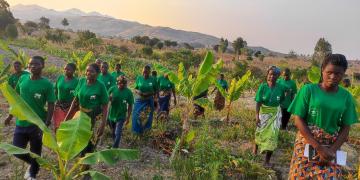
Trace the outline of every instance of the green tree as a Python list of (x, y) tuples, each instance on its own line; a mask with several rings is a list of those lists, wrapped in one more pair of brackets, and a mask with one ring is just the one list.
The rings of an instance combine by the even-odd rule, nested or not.
[(194, 50), (194, 46), (193, 48), (190, 44), (187, 43), (184, 43), (184, 47), (187, 49), (192, 50)]
[(64, 27), (65, 28), (67, 26), (69, 26), (69, 23), (67, 19), (65, 18), (64, 18), (61, 23)]
[(147, 44), (151, 47), (153, 47), (159, 42), (161, 41), (157, 38), (152, 38), (149, 40), (149, 44)]
[(87, 50), (92, 50), (92, 51), (96, 50), (95, 47), (96, 46), (101, 44), (102, 43), (101, 39), (97, 38), (95, 33), (92, 32), (88, 30), (84, 31), (78, 31), (77, 33), (78, 37), (74, 42), (75, 49), (76, 48), (83, 48)]
[(228, 40), (223, 38), (221, 38), (220, 41), (220, 49), (221, 53), (225, 53), (228, 47)]
[(65, 34), (63, 30), (59, 29), (53, 30), (50, 29), (46, 30), (45, 38), (48, 40), (49, 40), (55, 43), (59, 43), (59, 44), (67, 42), (70, 38), (70, 36), (66, 34)]
[(36, 23), (32, 21), (28, 21), (24, 23), (24, 29), (27, 34), (30, 35), (39, 28), (39, 25)]
[(0, 0), (0, 35), (5, 33), (5, 28), (10, 24), (14, 24), (16, 21), (12, 14), (10, 10), (9, 5), (6, 0)]
[(317, 42), (314, 49), (313, 60), (314, 61), (315, 61), (319, 64), (321, 64), (322, 60), (326, 57), (325, 56), (332, 53), (332, 47), (330, 43), (324, 38), (320, 38)]
[(170, 40), (166, 40), (165, 39), (164, 44), (166, 47), (170, 47), (172, 44)]
[(18, 36), (18, 32), (17, 28), (15, 24), (10, 24), (8, 25), (7, 26), (5, 32), (6, 32), (6, 36), (11, 39), (16, 39)]
[(164, 46), (164, 43), (162, 42), (158, 42), (156, 45), (157, 48), (161, 50)]
[(238, 59), (239, 61), (239, 56), (241, 51), (240, 50), (245, 47), (247, 46), (247, 42), (244, 40), (242, 40), (244, 39), (240, 37), (238, 38), (234, 41), (233, 40), (232, 46), (234, 49), (237, 61)]
[(45, 17), (41, 17), (40, 19), (39, 26), (40, 28), (45, 29), (49, 29), (50, 27), (49, 23), (50, 25), (50, 19), (49, 19)]
[(150, 57), (153, 53), (153, 49), (150, 47), (147, 46), (143, 47), (141, 51), (143, 55), (147, 56), (145, 57)]

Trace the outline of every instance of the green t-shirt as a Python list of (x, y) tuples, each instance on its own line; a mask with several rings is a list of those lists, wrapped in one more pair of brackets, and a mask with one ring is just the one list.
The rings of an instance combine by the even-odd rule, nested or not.
[(216, 81), (220, 84), (222, 88), (226, 90), (227, 88), (228, 90), (228, 84), (226, 80), (223, 80), (219, 79)]
[(15, 73), (10, 76), (8, 80), (8, 84), (12, 87), (15, 88), (19, 79), (24, 75), (29, 75), (30, 73), (26, 71), (22, 71), (20, 74), (20, 75), (15, 74)]
[(333, 134), (339, 130), (342, 125), (351, 125), (358, 122), (358, 118), (356, 113), (354, 100), (352, 96), (348, 91), (341, 87), (340, 86), (336, 93), (329, 93), (324, 91), (320, 88), (318, 84), (307, 84), (302, 87), (292, 103), (288, 109), (289, 112), (300, 117), (305, 120), (308, 125), (314, 125), (325, 130), (328, 133)]
[(79, 101), (80, 107), (92, 110), (102, 105), (106, 105), (107, 104), (109, 100), (105, 85), (101, 82), (98, 79), (94, 84), (88, 85), (85, 78), (84, 78), (80, 80), (76, 89), (76, 97)]
[[(55, 102), (56, 98), (55, 96), (53, 84), (47, 79), (43, 77), (39, 79), (35, 80), (31, 80), (29, 76), (22, 76), (19, 80), (18, 84), (17, 82), (16, 90), (19, 94), (24, 100), (40, 118), (44, 121), (46, 120), (47, 112), (46, 112), (45, 108), (46, 102), (51, 103)], [(16, 119), (16, 125), (19, 126), (23, 127), (27, 127), (33, 124), (25, 120)]]
[(287, 81), (281, 78), (281, 79), (279, 78), (277, 82), (278, 83), (282, 85), (285, 89), (285, 96), (284, 100), (281, 104), (281, 107), (284, 108), (288, 108), (290, 105), (292, 101), (292, 98), (294, 98), (296, 93), (297, 93), (297, 88), (296, 84), (294, 80), (289, 80)]
[(116, 82), (116, 79), (120, 76), (126, 76), (124, 72), (120, 71), (120, 72), (115, 71), (111, 74), (114, 78)]
[(262, 83), (259, 87), (257, 92), (256, 94), (255, 101), (263, 104), (267, 106), (276, 107), (280, 105), (284, 98), (284, 87), (281, 85), (277, 83), (276, 84), (274, 87), (270, 88), (267, 83)]
[(111, 106), (110, 105), (109, 116), (109, 120), (115, 122), (119, 120), (120, 119), (126, 119), (127, 107), (128, 103), (130, 105), (134, 104), (134, 98), (133, 94), (130, 89), (126, 88), (125, 88), (121, 90), (118, 87), (114, 86), (109, 89), (109, 95), (113, 96), (112, 97)]
[(160, 76), (157, 81), (158, 83), (159, 88), (160, 92), (162, 90), (166, 91), (170, 90), (174, 88), (174, 84), (167, 78), (163, 77), (165, 76)]
[(135, 85), (135, 89), (136, 89), (142, 92), (143, 93), (154, 93), (156, 92), (158, 88), (157, 85), (157, 81), (152, 77), (150, 77), (146, 79), (142, 76), (138, 76), (136, 79)]
[(75, 90), (79, 81), (77, 77), (75, 77), (72, 79), (68, 81), (65, 80), (65, 76), (63, 75), (61, 75), (57, 80), (55, 86), (57, 94), (56, 93), (57, 99), (57, 100), (65, 102), (71, 102), (73, 99), (75, 95)]
[(98, 79), (98, 80), (104, 84), (107, 90), (109, 89), (116, 84), (115, 81), (114, 77), (109, 73), (105, 74), (107, 75), (99, 74)]

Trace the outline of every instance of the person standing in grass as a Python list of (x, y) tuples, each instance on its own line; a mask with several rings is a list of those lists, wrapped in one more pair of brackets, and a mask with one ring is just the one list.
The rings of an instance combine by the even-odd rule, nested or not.
[(108, 92), (109, 92), (110, 105), (109, 116), (108, 118), (114, 139), (113, 148), (118, 148), (120, 143), (122, 133), (122, 129), (124, 124), (128, 124), (131, 114), (133, 108), (134, 100), (133, 94), (129, 88), (127, 88), (127, 80), (125, 76), (119, 76), (117, 79), (117, 86), (114, 86), (110, 88)]
[(132, 131), (137, 134), (141, 134), (145, 131), (151, 128), (153, 119), (154, 107), (154, 96), (157, 97), (157, 91), (158, 89), (156, 80), (150, 76), (151, 69), (149, 65), (146, 65), (143, 69), (143, 75), (136, 78), (135, 87), (135, 100), (132, 119)]
[(112, 74), (112, 76), (113, 76), (116, 81), (118, 77), (121, 76), (126, 76), (124, 72), (121, 71), (121, 64), (117, 63), (115, 66), (115, 70)]
[(279, 132), (282, 117), (280, 105), (284, 99), (285, 90), (283, 86), (277, 83), (276, 84), (277, 80), (280, 75), (280, 69), (275, 66), (271, 66), (267, 71), (266, 82), (261, 84), (258, 89), (256, 95), (255, 99), (256, 103), (256, 122), (257, 126), (255, 134), (255, 144), (253, 152), (256, 155), (259, 148), (261, 153), (266, 153), (264, 165), (267, 169), (271, 167), (270, 161), (273, 151), (277, 148)]
[(73, 101), (75, 94), (75, 90), (77, 86), (78, 82), (78, 78), (74, 77), (74, 73), (76, 70), (76, 65), (73, 63), (69, 63), (65, 65), (64, 70), (64, 75), (60, 75), (57, 80), (55, 84), (55, 94), (57, 98), (56, 104), (55, 105), (55, 109), (53, 117), (55, 132), (59, 127), (61, 122), (64, 121), (65, 117), (70, 109), (71, 103)]
[(159, 112), (166, 112), (167, 117), (169, 114), (169, 110), (170, 105), (171, 95), (173, 95), (174, 99), (174, 105), (176, 105), (177, 104), (175, 88), (175, 85), (169, 80), (168, 75), (169, 74), (164, 74), (164, 75), (159, 77), (158, 79), (159, 93), (158, 101), (159, 105)]
[[(45, 123), (48, 127), (51, 123), (51, 119), (53, 115), (54, 107), (54, 103), (56, 99), (54, 92), (54, 88), (52, 83), (46, 78), (42, 76), (42, 71), (44, 67), (44, 58), (40, 56), (35, 56), (30, 59), (29, 63), (29, 67), (31, 74), (25, 76), (21, 76), (16, 86), (16, 90), (24, 101), (29, 105), (32, 109)], [(40, 128), (24, 119), (18, 119), (17, 117), (13, 141), (13, 145), (21, 148), (26, 149), (28, 143), (30, 143), (30, 151), (40, 156), (42, 149), (42, 132)], [(20, 154), (14, 156), (24, 161), (30, 165), (26, 172), (24, 176), (25, 179), (35, 179), (39, 171), (39, 165), (37, 161), (28, 154)], [(47, 103), (47, 112), (44, 108)]]
[[(194, 113), (194, 118), (195, 120), (200, 116), (204, 118), (205, 118), (205, 108), (195, 103), (192, 105), (194, 106), (194, 110), (193, 115)], [(194, 97), (193, 98), (194, 101), (201, 98), (207, 98), (208, 94), (208, 89), (204, 91), (198, 95)]]
[[(100, 72), (100, 69), (98, 65), (94, 63), (87, 66), (86, 71), (86, 78), (81, 79), (78, 84), (76, 88), (76, 92), (75, 97), (72, 103), (69, 111), (65, 119), (69, 120), (74, 111), (78, 109), (83, 112), (87, 114), (91, 119), (91, 128), (93, 131), (93, 136), (87, 147), (81, 152), (83, 157), (86, 153), (90, 153), (94, 151), (96, 147), (98, 141), (102, 135), (107, 121), (108, 104), (109, 100), (105, 85), (97, 79)], [(100, 125), (95, 134), (95, 124), (97, 120), (101, 121)]]
[[(321, 66), (321, 78), (319, 83), (315, 84), (307, 84), (302, 87), (287, 110), (295, 116), (295, 124), (298, 129), (294, 147), (294, 151), (290, 166), (289, 179), (343, 179), (341, 167), (332, 161), (336, 158), (336, 153), (347, 139), (350, 131), (350, 126), (358, 122), (358, 118), (355, 106), (355, 101), (351, 94), (345, 89), (339, 85), (348, 67), (348, 63), (345, 56), (340, 54), (332, 54), (325, 57)], [(315, 150), (313, 157), (305, 157), (304, 153), (306, 146)]]
[(99, 76), (98, 75), (98, 80), (99, 80), (103, 83), (104, 83), (105, 86), (107, 90), (108, 90), (117, 83), (115, 83), (115, 79), (108, 71), (109, 67), (108, 63), (104, 61), (104, 62), (101, 63), (101, 72)]
[[(18, 81), (22, 75), (27, 75), (31, 74), (27, 71), (25, 71), (22, 69), (22, 65), (20, 61), (14, 61), (13, 63), (13, 67), (14, 73), (10, 75), (9, 80), (8, 78), (8, 83), (11, 87), (15, 89)], [(5, 123), (8, 124), (11, 120), (13, 117), (13, 115), (9, 114), (7, 118), (5, 119)]]
[(281, 106), (282, 113), (281, 128), (282, 130), (286, 130), (287, 125), (291, 116), (291, 115), (287, 110), (295, 96), (297, 92), (297, 88), (296, 84), (294, 80), (291, 80), (291, 74), (290, 69), (286, 68), (282, 73), (282, 75), (283, 77), (278, 79), (277, 83), (283, 85), (281, 86), (285, 87), (285, 96), (284, 100), (281, 104), (280, 106)]
[[(213, 91), (213, 92), (216, 91), (216, 95), (215, 98), (214, 103), (216, 110), (217, 110), (221, 111), (225, 106), (225, 97), (223, 97), (219, 90), (218, 91), (216, 87)], [(224, 74), (220, 74), (220, 78), (217, 81), (225, 91), (227, 91), (229, 87), (227, 81), (225, 79)]]

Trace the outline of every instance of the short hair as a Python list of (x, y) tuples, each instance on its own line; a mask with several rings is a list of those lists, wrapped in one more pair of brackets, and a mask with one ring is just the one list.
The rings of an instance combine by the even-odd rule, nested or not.
[(152, 76), (157, 76), (157, 71), (153, 70), (155, 71), (152, 71)]
[(33, 56), (31, 59), (35, 60), (39, 60), (43, 66), (45, 63), (45, 59), (41, 56)]
[(120, 63), (116, 63), (115, 67), (119, 66), (121, 69), (121, 64)]
[(123, 75), (122, 75), (118, 77), (117, 80), (118, 81), (119, 81), (126, 84), (127, 82), (127, 78)]
[(76, 65), (73, 63), (68, 63), (65, 65), (70, 67), (75, 71), (77, 69)]
[(95, 69), (94, 70), (97, 72), (95, 73), (100, 73), (101, 71), (100, 72), (100, 68), (96, 63), (92, 63), (87, 66), (91, 67)]
[(21, 65), (23, 64), (19, 61), (17, 60), (13, 62), (13, 65), (17, 64)]
[(323, 61), (321, 67), (321, 71), (329, 64), (336, 65), (334, 66), (339, 66), (343, 68), (344, 72), (346, 71), (348, 67), (348, 63), (346, 57), (344, 55), (340, 54), (330, 54), (326, 56)]
[(107, 61), (104, 61), (100, 64), (104, 65), (102, 64), (106, 65), (109, 65)]

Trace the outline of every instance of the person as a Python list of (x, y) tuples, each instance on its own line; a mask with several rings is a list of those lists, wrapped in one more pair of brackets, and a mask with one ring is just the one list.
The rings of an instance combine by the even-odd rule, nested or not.
[[(108, 104), (109, 100), (105, 85), (97, 79), (100, 72), (100, 68), (97, 64), (93, 63), (88, 65), (86, 69), (86, 78), (80, 79), (75, 91), (76, 91), (75, 96), (68, 113), (66, 116), (65, 120), (69, 120), (71, 115), (75, 110), (79, 108), (83, 112), (87, 114), (91, 119), (91, 129), (94, 131), (92, 139), (87, 146), (82, 152), (81, 154), (83, 157), (86, 153), (90, 153), (94, 151), (96, 147), (98, 141), (102, 135), (107, 121)], [(95, 129), (95, 124), (97, 120), (102, 120), (95, 134), (96, 127)], [(88, 170), (88, 167), (84, 168)]]
[(114, 140), (113, 146), (111, 147), (116, 148), (120, 147), (119, 146), (122, 133), (122, 129), (124, 124), (128, 124), (131, 114), (133, 107), (134, 102), (134, 98), (133, 94), (129, 88), (127, 88), (127, 80), (125, 76), (119, 76), (117, 79), (117, 86), (114, 86), (109, 89), (109, 97), (111, 104), (109, 110), (109, 117), (108, 117)]
[[(53, 114), (55, 98), (54, 89), (53, 84), (46, 78), (42, 76), (42, 71), (45, 65), (44, 63), (45, 61), (43, 57), (39, 56), (35, 56), (30, 59), (29, 63), (29, 67), (31, 74), (25, 76), (21, 76), (16, 86), (16, 91), (21, 97), (32, 109), (45, 123), (48, 127), (51, 123), (51, 119)], [(18, 119), (17, 117), (13, 140), (13, 145), (20, 148), (26, 149), (28, 143), (30, 143), (30, 151), (40, 156), (42, 149), (42, 132), (40, 128), (24, 119)], [(39, 165), (37, 161), (28, 154), (20, 154), (15, 156), (31, 165), (27, 169), (23, 179), (35, 179), (39, 171)], [(47, 112), (44, 108), (47, 103)]]
[(117, 63), (115, 66), (115, 71), (111, 74), (114, 78), (116, 81), (118, 77), (121, 76), (126, 76), (126, 74), (125, 73), (121, 71), (121, 64)]
[[(160, 84), (158, 82), (158, 78), (157, 71), (153, 70), (151, 73), (151, 77), (155, 80), (157, 85)], [(154, 108), (158, 110), (159, 110), (158, 100), (159, 99), (154, 96)], [(155, 94), (157, 94), (156, 92)]]
[(284, 98), (284, 87), (276, 82), (280, 74), (280, 69), (275, 66), (268, 67), (267, 73), (266, 82), (262, 83), (259, 87), (257, 91), (255, 99), (256, 103), (256, 122), (257, 126), (255, 134), (255, 139), (254, 154), (257, 154), (258, 149), (260, 149), (260, 153), (266, 153), (264, 167), (269, 168), (271, 167), (270, 160), (273, 152), (277, 147), (278, 141), (278, 137), (281, 121), (281, 111), (280, 104)]
[(149, 65), (146, 65), (143, 69), (143, 75), (136, 78), (135, 87), (135, 100), (132, 119), (132, 131), (136, 134), (141, 134), (150, 129), (152, 125), (154, 109), (154, 96), (157, 96), (157, 91), (158, 89), (156, 80), (150, 76), (151, 69)]
[[(355, 108), (354, 98), (348, 91), (339, 85), (348, 67), (348, 63), (345, 56), (341, 54), (330, 54), (324, 58), (321, 67), (321, 78), (319, 83), (315, 84), (308, 84), (303, 86), (287, 110), (295, 116), (295, 124), (298, 129), (294, 147), (294, 151), (290, 166), (289, 179), (342, 179), (341, 167), (332, 161), (336, 158), (336, 153), (347, 139), (351, 125), (358, 122), (358, 117)], [(315, 152), (313, 156), (305, 157), (304, 152), (307, 145), (312, 152)]]
[(342, 82), (343, 87), (347, 88), (351, 87), (351, 83), (350, 79), (346, 78), (344, 78)]
[(282, 117), (281, 122), (281, 129), (284, 130), (286, 129), (288, 123), (291, 116), (291, 115), (287, 110), (287, 109), (291, 103), (295, 96), (297, 92), (297, 88), (296, 83), (295, 81), (291, 79), (291, 73), (289, 68), (285, 68), (282, 74), (283, 77), (278, 79), (277, 83), (281, 84), (284, 88), (285, 86), (285, 96), (284, 100), (281, 104)]
[(103, 84), (104, 82), (104, 84), (106, 88), (106, 90), (108, 90), (113, 86), (115, 85), (115, 79), (108, 71), (109, 67), (108, 63), (104, 61), (104, 62), (101, 63), (101, 72), (99, 76), (98, 75), (98, 80), (100, 80)]
[[(201, 117), (205, 118), (205, 108), (195, 103), (193, 104), (194, 108), (194, 117), (195, 121), (199, 116), (203, 116)], [(204, 91), (198, 95), (193, 97), (193, 99), (194, 101), (201, 98), (207, 98), (208, 92), (208, 90), (206, 90)]]
[(164, 74), (164, 75), (159, 77), (158, 79), (159, 93), (158, 101), (159, 105), (159, 115), (161, 111), (162, 112), (165, 112), (167, 117), (169, 115), (171, 95), (172, 93), (174, 100), (174, 105), (178, 104), (177, 103), (176, 97), (175, 86), (169, 79), (168, 74)]
[(96, 59), (95, 62), (100, 68), (103, 61), (100, 59)]
[(74, 77), (74, 73), (76, 70), (76, 65), (73, 63), (69, 63), (65, 65), (64, 70), (64, 75), (60, 75), (57, 80), (55, 84), (55, 94), (57, 98), (57, 100), (55, 106), (55, 110), (53, 116), (54, 126), (55, 132), (59, 127), (61, 122), (64, 121), (65, 117), (69, 111), (70, 107), (75, 95), (75, 90), (77, 86), (78, 82), (78, 78)]
[[(213, 93), (216, 89), (216, 94), (214, 102), (215, 108), (217, 110), (221, 111), (225, 106), (225, 97), (223, 97), (219, 90), (218, 91), (216, 87), (213, 91)], [(218, 85), (219, 83), (221, 87), (226, 91), (227, 91), (229, 87), (228, 88), (228, 84), (226, 80), (225, 79), (224, 74), (220, 74), (220, 78), (217, 81)]]
[[(11, 87), (15, 89), (18, 81), (19, 80), (21, 76), (25, 75), (29, 75), (29, 72), (22, 69), (22, 65), (20, 61), (14, 61), (13, 63), (13, 67), (14, 73), (10, 75), (9, 80), (8, 78), (8, 83)], [(9, 122), (13, 119), (13, 115), (9, 114), (7, 118), (6, 117), (5, 122)]]

